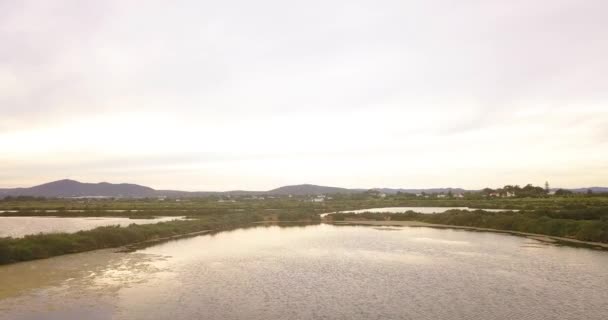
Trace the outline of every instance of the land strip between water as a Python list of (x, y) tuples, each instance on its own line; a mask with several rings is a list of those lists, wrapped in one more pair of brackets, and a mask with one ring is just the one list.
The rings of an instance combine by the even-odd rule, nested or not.
[[(608, 197), (593, 197), (474, 200), (413, 200), (397, 195), (382, 199), (357, 196), (335, 196), (320, 203), (288, 198), (257, 200), (240, 199), (232, 202), (209, 198), (167, 202), (151, 199), (129, 200), (93, 200), (81, 201), (58, 199), (0, 201), (0, 216), (124, 216), (144, 218), (158, 215), (167, 216), (186, 216), (186, 220), (165, 222), (144, 225), (110, 226), (72, 233), (49, 233), (28, 235), (20, 238), (0, 237), (0, 265), (107, 248), (123, 248), (130, 250), (177, 238), (252, 226), (254, 222), (279, 223), (293, 222), (306, 223), (318, 223), (325, 221), (330, 223), (375, 225), (416, 226), (462, 229), (474, 231), (497, 232), (532, 237), (538, 240), (563, 244), (608, 249)], [(427, 207), (465, 207), (510, 210), (501, 212), (458, 210), (449, 210), (443, 213), (425, 214), (409, 211), (402, 213), (377, 212), (349, 213), (343, 211), (379, 208), (412, 206)], [(320, 214), (334, 212), (322, 219)]]

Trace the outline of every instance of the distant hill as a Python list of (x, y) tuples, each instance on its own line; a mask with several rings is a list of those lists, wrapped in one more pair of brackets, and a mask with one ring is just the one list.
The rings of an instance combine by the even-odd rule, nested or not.
[(105, 182), (99, 183), (83, 183), (73, 180), (65, 179), (44, 184), (28, 188), (21, 188), (0, 190), (0, 195), (9, 196), (25, 196), (48, 197), (130, 197), (134, 198), (139, 197), (150, 197), (156, 195), (156, 191), (151, 188), (134, 184), (113, 184)]
[(73, 197), (115, 197), (136, 198), (166, 196), (171, 197), (192, 197), (217, 196), (269, 195), (312, 195), (362, 192), (366, 189), (351, 189), (322, 186), (307, 184), (300, 185), (286, 186), (267, 191), (254, 191), (238, 190), (222, 192), (193, 192), (174, 190), (157, 190), (144, 186), (133, 184), (113, 184), (104, 182), (100, 183), (82, 183), (77, 181), (65, 179), (44, 184), (28, 188), (0, 189), (0, 197), (15, 196), (56, 197), (62, 198)]
[(578, 193), (585, 193), (589, 190), (590, 190), (594, 193), (608, 193), (608, 187), (590, 187), (588, 188), (583, 188), (569, 189), (570, 191)]
[[(297, 196), (331, 194), (348, 194), (361, 193), (370, 190), (376, 190), (387, 194), (406, 193), (415, 194), (424, 192), (428, 194), (446, 193), (451, 192), (456, 194), (475, 190), (467, 190), (460, 188), (401, 189), (385, 188), (361, 189), (353, 189), (307, 184), (285, 186), (267, 191), (254, 191), (238, 190), (222, 192), (193, 192), (174, 190), (156, 190), (149, 187), (133, 184), (114, 184), (105, 182), (99, 183), (82, 183), (74, 180), (64, 179), (28, 188), (0, 189), (0, 199), (9, 196), (27, 196), (57, 198), (84, 197), (94, 197), (137, 198), (166, 196), (171, 197), (194, 197), (217, 196), (270, 195), (292, 195)], [(585, 193), (589, 188), (595, 193), (608, 193), (608, 187), (592, 187), (588, 188), (569, 189), (575, 192)]]
[(323, 186), (308, 184), (285, 186), (264, 192), (268, 194), (281, 195), (310, 195), (333, 194), (345, 194), (361, 192), (366, 191), (363, 189), (350, 189), (334, 187)]

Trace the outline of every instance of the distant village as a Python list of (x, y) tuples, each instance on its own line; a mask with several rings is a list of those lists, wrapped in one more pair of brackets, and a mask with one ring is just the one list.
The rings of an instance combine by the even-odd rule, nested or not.
[(239, 201), (252, 201), (286, 199), (305, 202), (322, 203), (333, 200), (375, 200), (390, 199), (395, 200), (418, 199), (428, 199), (432, 200), (443, 199), (459, 199), (472, 200), (502, 198), (526, 198), (600, 196), (608, 194), (608, 188), (597, 187), (574, 189), (552, 189), (547, 181), (543, 187), (528, 184), (522, 187), (518, 185), (506, 185), (497, 189), (487, 188), (479, 190), (467, 190), (459, 188), (409, 189), (374, 188), (370, 189), (351, 189), (313, 185), (296, 185), (286, 186), (267, 191), (192, 192), (155, 190), (148, 187), (136, 185), (100, 183), (96, 184), (86, 183), (70, 180), (61, 180), (29, 188), (0, 189), (0, 200), (26, 200), (52, 198), (66, 198), (80, 200), (90, 200), (149, 199), (155, 199), (159, 201), (189, 202), (199, 198), (220, 203), (231, 203)]
[(481, 190), (473, 191), (466, 191), (447, 189), (447, 191), (437, 192), (427, 192), (423, 191), (414, 193), (402, 192), (387, 193), (377, 189), (371, 189), (363, 192), (343, 194), (338, 193), (310, 195), (249, 195), (245, 196), (231, 195), (220, 197), (216, 202), (223, 203), (235, 202), (238, 200), (244, 201), (265, 200), (269, 200), (287, 198), (294, 198), (298, 200), (306, 202), (321, 203), (335, 199), (344, 197), (365, 199), (383, 199), (388, 197), (392, 198), (445, 199), (465, 199), (518, 198), (551, 197), (549, 196), (567, 196), (575, 194), (572, 191), (563, 189), (550, 189), (547, 181), (544, 188), (529, 184), (523, 187), (516, 185), (508, 185), (497, 189), (485, 188)]

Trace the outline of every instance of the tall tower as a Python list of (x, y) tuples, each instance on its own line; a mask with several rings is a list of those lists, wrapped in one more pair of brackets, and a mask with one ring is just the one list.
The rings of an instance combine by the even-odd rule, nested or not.
[(546, 181), (545, 184), (545, 189), (546, 193), (549, 193), (550, 191), (550, 189), (548, 181)]

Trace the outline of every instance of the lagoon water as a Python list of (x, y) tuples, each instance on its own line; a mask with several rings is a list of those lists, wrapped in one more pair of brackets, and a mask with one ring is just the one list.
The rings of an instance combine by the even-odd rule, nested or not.
[[(515, 211), (519, 210), (505, 209), (480, 209), (465, 207), (383, 207), (381, 208), (374, 208), (354, 210), (350, 210), (340, 211), (342, 213), (356, 213), (356, 214), (368, 212), (373, 213), (405, 213), (411, 211), (418, 213), (427, 214), (443, 213), (449, 210), (466, 210), (471, 211), (478, 210), (482, 210), (490, 212)], [(323, 217), (332, 213), (325, 213), (320, 215)]]
[(102, 226), (118, 225), (123, 226), (127, 226), (131, 224), (149, 224), (180, 219), (184, 217), (157, 217), (153, 219), (130, 219), (126, 217), (54, 217), (32, 216), (6, 216), (0, 218), (0, 237), (20, 237), (31, 234), (62, 232), (68, 232), (68, 233), (92, 229)]
[(231, 231), (168, 242), (130, 253), (118, 253), (108, 250), (77, 254), (0, 267), (0, 319), (330, 319), (580, 319), (606, 319), (608, 315), (608, 253), (587, 249), (553, 246), (530, 239), (510, 235), (446, 229), (314, 225), (287, 227), (258, 227)]

